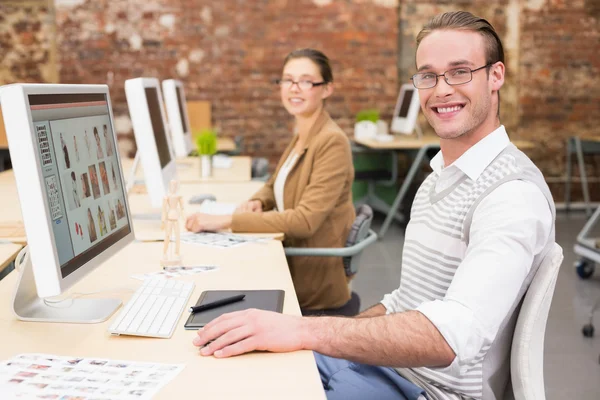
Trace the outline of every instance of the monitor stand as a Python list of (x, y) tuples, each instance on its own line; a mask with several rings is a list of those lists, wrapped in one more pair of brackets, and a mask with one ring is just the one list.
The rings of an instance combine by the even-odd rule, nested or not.
[(16, 269), (19, 261), (21, 262), (17, 284), (13, 299), (13, 312), (18, 319), (23, 321), (40, 322), (71, 323), (98, 323), (106, 321), (119, 307), (123, 303), (118, 299), (109, 299), (105, 298), (93, 299), (80, 299), (68, 298), (56, 304), (46, 304), (43, 299), (38, 297), (33, 274), (32, 265), (29, 254), (18, 258), (15, 262)]
[[(137, 179), (135, 178), (140, 161), (140, 153), (136, 152), (131, 170), (130, 169), (129, 175), (127, 180), (126, 189), (128, 195), (136, 184), (141, 185), (145, 185), (145, 179)], [(162, 219), (162, 215), (160, 211), (155, 212), (145, 213), (132, 213), (131, 217), (135, 220), (142, 220), (159, 221)]]

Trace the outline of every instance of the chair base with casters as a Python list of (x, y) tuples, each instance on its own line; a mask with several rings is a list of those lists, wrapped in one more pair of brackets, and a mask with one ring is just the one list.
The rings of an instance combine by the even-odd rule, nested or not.
[[(377, 239), (377, 234), (369, 228), (373, 218), (373, 210), (367, 205), (362, 205), (356, 209), (356, 217), (346, 241), (346, 247), (340, 248), (296, 248), (288, 247), (284, 248), (286, 256), (304, 256), (327, 257), (342, 257), (346, 276), (353, 277), (358, 271), (360, 255), (365, 248), (374, 243)], [(350, 300), (343, 306), (336, 309), (314, 310), (302, 310), (303, 315), (334, 315), (353, 316), (358, 314), (360, 310), (360, 300), (358, 295), (352, 291)]]
[[(574, 247), (574, 253), (582, 257), (575, 263), (575, 270), (580, 279), (587, 280), (594, 274), (596, 268), (596, 264), (600, 262), (600, 241), (596, 238), (590, 236), (600, 219), (600, 207), (598, 207), (587, 221), (577, 236), (576, 243)], [(593, 322), (594, 313), (600, 305), (600, 302), (596, 302), (591, 309), (589, 313), (589, 322), (582, 327), (582, 333), (584, 337), (593, 337), (595, 329)]]

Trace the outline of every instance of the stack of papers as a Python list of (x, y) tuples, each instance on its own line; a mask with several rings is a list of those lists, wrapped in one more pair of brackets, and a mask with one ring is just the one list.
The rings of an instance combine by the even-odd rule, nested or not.
[(226, 169), (231, 168), (233, 160), (228, 156), (226, 155), (217, 154), (212, 157), (212, 164), (214, 168), (222, 169)]
[(181, 242), (184, 243), (194, 244), (222, 248), (227, 248), (236, 247), (244, 244), (261, 242), (269, 239), (255, 237), (236, 235), (228, 233), (210, 233), (206, 232), (196, 233), (188, 232), (182, 234), (180, 238)]
[(80, 358), (41, 354), (20, 354), (9, 360), (0, 362), (0, 391), (2, 399), (75, 399), (80, 400), (103, 399), (123, 400), (138, 399), (150, 399), (165, 385), (184, 369), (184, 364), (168, 364), (113, 360), (97, 358)]
[(192, 275), (205, 272), (216, 271), (218, 268), (218, 266), (212, 265), (205, 265), (203, 266), (178, 266), (164, 267), (163, 270), (157, 271), (141, 274), (135, 274), (130, 277), (143, 281), (147, 279), (158, 278), (163, 278), (167, 279), (174, 278), (186, 275)]

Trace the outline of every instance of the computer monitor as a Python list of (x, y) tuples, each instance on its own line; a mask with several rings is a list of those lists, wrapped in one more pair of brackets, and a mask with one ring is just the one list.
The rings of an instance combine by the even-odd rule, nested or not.
[(136, 78), (125, 81), (125, 91), (137, 146), (137, 155), (140, 159), (144, 173), (144, 179), (152, 207), (157, 209), (161, 207), (164, 197), (168, 191), (168, 185), (171, 180), (176, 179), (176, 165), (164, 112), (162, 98), (159, 81), (154, 78)]
[(392, 121), (390, 130), (395, 133), (407, 134), (411, 134), (415, 128), (416, 122), (420, 107), (418, 90), (411, 84), (403, 84), (400, 89)]
[(162, 86), (165, 104), (175, 152), (175, 155), (179, 158), (187, 157), (193, 150), (190, 125), (186, 105), (186, 99), (183, 84), (178, 80), (171, 79), (162, 81)]
[(122, 302), (118, 299), (70, 299), (57, 305), (43, 298), (60, 295), (132, 241), (134, 237), (115, 134), (108, 86), (101, 85), (14, 84), (2, 87), (0, 91), (4, 119), (28, 245), (27, 261), (21, 265), (18, 287), (14, 300), (14, 311), (18, 318), (31, 321), (70, 322), (99, 322), (107, 319)]

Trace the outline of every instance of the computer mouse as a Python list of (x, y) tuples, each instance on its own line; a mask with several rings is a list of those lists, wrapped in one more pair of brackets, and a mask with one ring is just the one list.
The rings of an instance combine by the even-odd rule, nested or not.
[(195, 195), (190, 198), (189, 203), (192, 204), (201, 204), (206, 200), (216, 201), (216, 197), (214, 195), (210, 194), (198, 194), (200, 195)]

